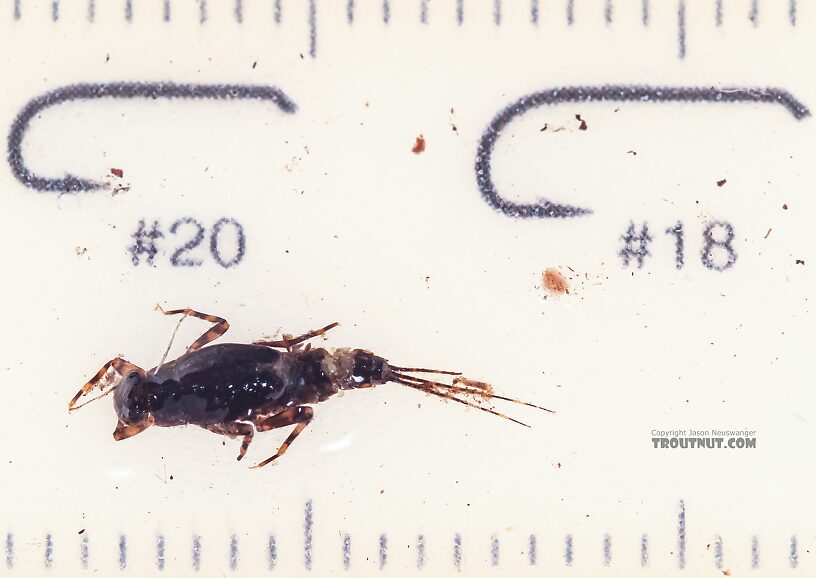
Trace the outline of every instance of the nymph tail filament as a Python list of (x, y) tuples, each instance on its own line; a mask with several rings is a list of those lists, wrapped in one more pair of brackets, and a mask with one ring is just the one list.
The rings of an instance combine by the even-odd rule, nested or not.
[[(390, 379), (395, 382), (417, 390), (462, 404), (495, 415), (526, 427), (530, 427), (529, 425), (492, 409), (483, 406), (476, 402), (467, 400), (456, 396), (470, 396), (478, 400), (498, 399), (534, 408), (551, 413), (555, 413), (554, 411), (531, 403), (495, 394), (491, 385), (481, 382), (462, 377), (460, 372), (456, 372), (418, 368), (410, 368), (390, 366)], [(426, 379), (411, 375), (408, 373), (427, 373), (456, 376), (450, 384)]]

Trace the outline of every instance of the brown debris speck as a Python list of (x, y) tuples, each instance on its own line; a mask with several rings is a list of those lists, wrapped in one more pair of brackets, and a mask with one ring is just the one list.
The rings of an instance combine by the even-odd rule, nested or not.
[(112, 175), (117, 176), (115, 177), (123, 178), (124, 173), (122, 169), (116, 168), (111, 168), (110, 171)]
[(783, 210), (788, 210), (788, 206), (786, 203), (782, 205)]
[(569, 284), (565, 277), (555, 268), (547, 268), (543, 274), (543, 281), (545, 286), (550, 292), (558, 294), (569, 294)]
[(419, 154), (425, 151), (426, 143), (423, 135), (421, 133), (416, 139), (413, 147), (412, 148), (412, 152), (415, 154)]
[(798, 265), (805, 265), (805, 261), (801, 259), (796, 259), (795, 263)]
[(627, 154), (632, 154), (633, 156), (637, 156), (637, 152), (633, 150), (629, 150), (628, 149)]
[(716, 183), (718, 187), (722, 187), (728, 181), (725, 179), (719, 179), (721, 180), (717, 180)]
[(580, 114), (576, 114), (575, 117), (580, 123), (579, 128), (579, 130), (587, 130), (588, 126), (585, 120), (583, 119), (582, 118)]
[(722, 570), (723, 575), (726, 576), (731, 576), (731, 571), (728, 569), (724, 569), (726, 570)]
[(78, 533), (80, 535), (84, 533), (85, 531), (84, 527), (83, 529), (79, 530)]
[(764, 239), (767, 239), (771, 233), (772, 232), (772, 228), (769, 228), (767, 232), (764, 237)]

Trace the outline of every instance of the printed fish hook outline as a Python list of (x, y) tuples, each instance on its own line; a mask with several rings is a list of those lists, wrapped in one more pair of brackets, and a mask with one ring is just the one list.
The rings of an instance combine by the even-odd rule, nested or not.
[(593, 87), (571, 86), (551, 89), (524, 96), (507, 106), (495, 116), (484, 131), (477, 148), (475, 171), (478, 188), (488, 205), (507, 216), (517, 218), (569, 218), (592, 214), (591, 209), (552, 202), (544, 199), (532, 204), (515, 203), (501, 196), (492, 180), (492, 153), (503, 129), (514, 119), (535, 108), (570, 103), (609, 102), (689, 102), (741, 103), (748, 102), (778, 104), (788, 110), (798, 121), (810, 115), (808, 108), (786, 91), (777, 88), (739, 87), (672, 87), (625, 85), (608, 85)]
[(102, 189), (105, 183), (68, 174), (61, 178), (48, 178), (37, 175), (27, 167), (22, 152), (22, 143), (32, 119), (46, 109), (66, 102), (103, 99), (132, 99), (257, 100), (273, 102), (282, 111), (289, 114), (296, 112), (298, 106), (280, 89), (271, 86), (230, 84), (180, 84), (171, 82), (137, 83), (123, 83), (89, 83), (68, 85), (40, 95), (29, 101), (20, 111), (11, 126), (8, 138), (8, 162), (15, 177), (26, 186), (42, 192), (75, 193)]

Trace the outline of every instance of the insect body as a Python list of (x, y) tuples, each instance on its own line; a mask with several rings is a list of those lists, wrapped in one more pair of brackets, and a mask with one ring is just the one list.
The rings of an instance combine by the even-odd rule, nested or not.
[[(153, 425), (167, 427), (192, 424), (232, 438), (243, 437), (238, 459), (243, 459), (255, 433), (291, 425), (296, 426), (274, 455), (253, 467), (261, 467), (283, 455), (293, 441), (305, 428), (314, 416), (312, 406), (344, 390), (365, 388), (389, 382), (395, 382), (517, 422), (522, 423), (481, 404), (488, 399), (501, 399), (550, 411), (544, 408), (495, 394), (488, 384), (460, 377), (458, 372), (398, 367), (366, 350), (345, 348), (330, 350), (302, 346), (303, 342), (324, 334), (338, 323), (296, 337), (287, 336), (277, 341), (257, 341), (252, 344), (219, 344), (202, 347), (227, 332), (229, 325), (225, 319), (187, 309), (164, 311), (168, 315), (181, 314), (210, 321), (216, 324), (192, 344), (183, 356), (147, 371), (121, 358), (110, 360), (77, 393), (69, 404), (69, 411), (78, 408), (77, 401), (97, 388), (104, 392), (93, 400), (113, 392), (118, 422), (113, 435), (117, 441), (131, 437)], [(412, 373), (432, 373), (457, 376), (448, 384), (417, 377)], [(112, 386), (107, 377), (110, 368), (120, 376)]]

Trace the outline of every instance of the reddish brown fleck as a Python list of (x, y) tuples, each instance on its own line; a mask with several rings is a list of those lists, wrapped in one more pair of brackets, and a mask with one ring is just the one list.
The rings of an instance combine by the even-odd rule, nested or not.
[(569, 294), (569, 286), (568, 282), (558, 270), (554, 268), (549, 268), (544, 271), (543, 279), (545, 287), (550, 291), (557, 294)]
[(783, 210), (788, 210), (788, 206), (786, 203), (782, 205)]
[(767, 239), (771, 233), (772, 232), (772, 228), (769, 228), (767, 232), (764, 237), (764, 239)]
[(716, 182), (716, 183), (718, 187), (722, 187), (727, 181), (726, 179), (722, 179), (717, 181)]
[(118, 168), (111, 168), (110, 170), (112, 175), (116, 176), (117, 177), (122, 178), (124, 174), (123, 170)]
[(579, 128), (579, 130), (587, 130), (588, 126), (585, 120), (583, 119), (582, 118), (580, 114), (576, 114), (575, 117), (580, 123)]
[(805, 265), (805, 261), (800, 259), (796, 259), (795, 263), (798, 265)]
[(547, 130), (549, 126), (546, 122), (542, 128), (541, 128), (539, 132), (543, 132)]
[(415, 154), (419, 154), (425, 151), (426, 145), (424, 137), (421, 133), (416, 139), (412, 151)]
[(723, 575), (726, 576), (731, 576), (731, 571), (728, 569), (724, 569), (726, 570), (722, 570)]

